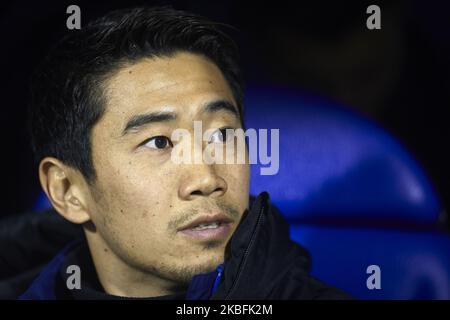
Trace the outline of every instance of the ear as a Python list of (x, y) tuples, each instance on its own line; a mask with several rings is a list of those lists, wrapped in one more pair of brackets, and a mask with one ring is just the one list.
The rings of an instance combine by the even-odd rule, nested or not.
[(39, 177), (41, 185), (44, 191), (55, 209), (65, 218), (71, 222), (77, 224), (82, 224), (90, 220), (86, 205), (87, 195), (86, 185), (82, 176), (78, 171), (64, 164), (56, 158), (50, 157), (46, 157), (40, 162), (39, 169)]

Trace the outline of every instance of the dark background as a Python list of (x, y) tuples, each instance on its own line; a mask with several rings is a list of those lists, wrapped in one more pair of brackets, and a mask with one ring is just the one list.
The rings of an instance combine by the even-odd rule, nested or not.
[[(188, 10), (234, 26), (239, 30), (231, 32), (241, 49), (242, 66), (246, 80), (250, 84), (268, 83), (300, 88), (344, 104), (373, 119), (394, 135), (412, 152), (431, 178), (447, 209), (450, 201), (449, 113), (450, 105), (450, 5), (444, 2), (418, 1), (365, 2), (335, 1), (305, 1), (293, 5), (283, 1), (246, 3), (239, 1), (110, 1), (5, 1), (0, 4), (2, 131), (1, 148), (2, 168), (2, 209), (0, 215), (4, 216), (31, 209), (39, 193), (37, 166), (33, 163), (26, 127), (26, 110), (29, 99), (28, 81), (31, 71), (59, 36), (71, 31), (66, 29), (66, 8), (73, 3), (81, 7), (81, 25), (113, 9), (145, 4), (169, 4), (178, 9)], [(371, 4), (380, 5), (382, 29), (373, 31), (366, 28), (366, 7)]]

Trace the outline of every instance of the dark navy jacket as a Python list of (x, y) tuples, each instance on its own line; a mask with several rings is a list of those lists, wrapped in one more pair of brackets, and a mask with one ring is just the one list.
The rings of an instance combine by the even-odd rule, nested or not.
[[(68, 255), (78, 246), (82, 243), (82, 240), (75, 240), (63, 249), (44, 269), (32, 283), (25, 293), (20, 296), (18, 300), (54, 300), (62, 298), (55, 289), (57, 286), (57, 281), (62, 281), (58, 277), (66, 268)], [(223, 266), (220, 264), (214, 272), (204, 274), (200, 274), (193, 277), (185, 297), (186, 300), (208, 300), (216, 289), (221, 277)], [(100, 298), (111, 297), (105, 294)], [(83, 248), (87, 250), (86, 246)]]

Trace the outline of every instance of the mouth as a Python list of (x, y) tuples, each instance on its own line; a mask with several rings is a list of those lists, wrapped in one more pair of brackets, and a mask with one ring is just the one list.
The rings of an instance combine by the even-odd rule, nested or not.
[(227, 216), (223, 214), (215, 214), (213, 215), (205, 215), (198, 218), (193, 221), (187, 225), (180, 228), (177, 232), (188, 237), (192, 239), (199, 240), (222, 240), (226, 238), (229, 234), (231, 232), (233, 220)]

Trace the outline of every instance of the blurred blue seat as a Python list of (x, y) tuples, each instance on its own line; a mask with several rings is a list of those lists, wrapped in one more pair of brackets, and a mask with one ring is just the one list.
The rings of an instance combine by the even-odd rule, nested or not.
[[(302, 244), (310, 251), (313, 263), (312, 270), (313, 275), (348, 292), (357, 298), (370, 299), (450, 299), (450, 237), (448, 233), (440, 231), (439, 218), (443, 210), (435, 190), (423, 170), (408, 151), (381, 127), (350, 110), (329, 101), (290, 90), (272, 87), (261, 87), (248, 89), (245, 103), (247, 128), (264, 129), (280, 128), (280, 152), (279, 172), (272, 176), (259, 174), (261, 165), (252, 165), (251, 194), (257, 194), (262, 191), (268, 191), (273, 201), (290, 222), (292, 239)], [(381, 271), (381, 289), (367, 289), (366, 280), (371, 275), (365, 272), (369, 265), (378, 265)]]

